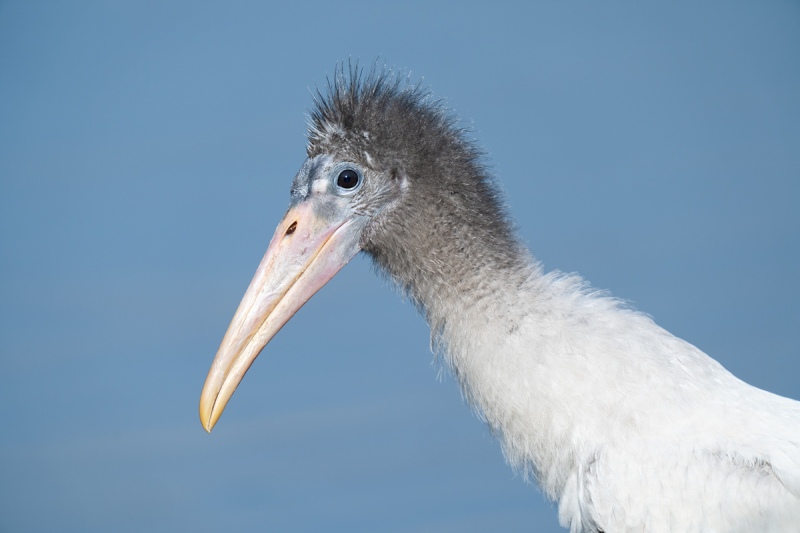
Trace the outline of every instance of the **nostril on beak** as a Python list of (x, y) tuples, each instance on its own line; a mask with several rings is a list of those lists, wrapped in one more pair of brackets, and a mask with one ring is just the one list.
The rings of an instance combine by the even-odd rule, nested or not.
[(286, 231), (285, 235), (287, 236), (291, 234), (295, 231), (297, 226), (297, 222), (295, 220), (288, 228)]

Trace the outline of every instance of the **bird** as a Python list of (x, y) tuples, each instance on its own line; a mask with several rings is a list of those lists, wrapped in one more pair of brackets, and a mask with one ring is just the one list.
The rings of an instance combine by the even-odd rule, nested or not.
[(199, 412), (203, 427), (210, 433), (253, 360), (294, 313), (356, 255), (363, 252), (410, 299), (430, 325), (432, 349), (447, 363), (467, 401), (496, 437), (511, 468), (536, 482), (546, 497), (557, 504), (559, 523), (571, 532), (800, 532), (800, 402), (746, 384), (696, 347), (659, 327), (649, 316), (591, 286), (578, 275), (545, 270), (519, 237), (480, 148), (452, 111), (420, 84), (393, 70), (339, 65), (324, 89), (317, 89), (309, 116), (307, 156), (291, 185), (290, 203), (220, 345), (202, 390)]

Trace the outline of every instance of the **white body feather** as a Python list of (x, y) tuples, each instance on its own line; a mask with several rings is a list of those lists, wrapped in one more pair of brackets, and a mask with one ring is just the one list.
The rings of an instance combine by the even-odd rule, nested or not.
[(626, 308), (607, 296), (588, 292), (578, 276), (544, 275), (534, 266), (518, 280), (495, 278), (481, 291), (488, 297), (454, 291), (449, 298), (432, 299), (425, 305), (434, 330), (442, 331), (438, 341), (467, 398), (502, 441), (506, 457), (513, 466), (535, 476), (547, 496), (558, 502), (560, 522), (573, 533), (594, 531), (619, 532), (800, 531), (800, 403), (763, 391), (742, 382), (697, 348), (663, 330), (647, 316)]

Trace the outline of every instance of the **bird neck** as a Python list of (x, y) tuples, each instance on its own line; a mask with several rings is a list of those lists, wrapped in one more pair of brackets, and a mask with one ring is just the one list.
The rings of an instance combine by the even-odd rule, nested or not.
[[(474, 189), (454, 185), (428, 190), (421, 186), (405, 197), (404, 202), (390, 212), (365, 248), (379, 267), (401, 287), (425, 316), (431, 328), (432, 338), (439, 344), (456, 323), (462, 323), (468, 316), (482, 317), (486, 325), (488, 317), (513, 321), (513, 315), (520, 311), (514, 296), (527, 280), (539, 270), (526, 248), (519, 243), (499, 202), (484, 181), (476, 179)], [(449, 350), (453, 340), (439, 347)]]
[[(533, 365), (538, 355), (522, 348), (541, 344), (537, 338), (545, 338), (548, 331), (536, 331), (529, 326), (536, 315), (557, 315), (551, 304), (550, 287), (538, 264), (513, 233), (511, 224), (498, 206), (485, 203), (478, 203), (445, 189), (440, 191), (436, 200), (401, 206), (383, 224), (382, 231), (365, 248), (379, 267), (404, 289), (430, 325), (432, 345), (448, 364), (459, 383), (466, 399), (499, 437), (511, 464), (538, 477), (547, 459), (516, 451), (519, 439), (545, 438), (548, 431), (543, 427), (541, 434), (530, 435), (530, 413), (520, 413), (519, 398), (526, 398), (525, 408), (546, 409), (557, 402), (539, 402), (529, 380), (530, 376), (520, 371)], [(533, 445), (529, 449), (543, 449), (543, 446)]]
[[(575, 441), (587, 442), (596, 431), (593, 411), (580, 404), (573, 393), (575, 389), (598, 390), (602, 385), (602, 369), (586, 370), (594, 363), (563, 356), (587, 338), (585, 324), (592, 322), (591, 313), (616, 312), (616, 301), (586, 294), (581, 278), (552, 274), (546, 275), (527, 249), (518, 242), (501, 210), (492, 211), (484, 205), (465, 206), (444, 193), (434, 202), (410, 207), (384, 224), (392, 225), (366, 249), (377, 264), (405, 290), (431, 326), (432, 345), (448, 364), (461, 387), (465, 398), (501, 441), (508, 463), (526, 475), (536, 477), (549, 497), (557, 500), (580, 453), (575, 447)], [(482, 210), (490, 212), (488, 216), (473, 216)], [(597, 379), (599, 383), (582, 383), (588, 379)]]

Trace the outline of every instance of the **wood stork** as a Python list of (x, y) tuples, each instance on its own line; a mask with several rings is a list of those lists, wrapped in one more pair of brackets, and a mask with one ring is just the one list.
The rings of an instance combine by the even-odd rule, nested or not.
[(264, 346), (304, 303), (362, 249), (406, 292), (428, 320), (434, 345), (440, 350), (469, 401), (498, 437), (510, 466), (535, 478), (547, 497), (557, 502), (560, 522), (572, 532), (775, 532), (800, 531), (800, 403), (745, 384), (697, 348), (660, 328), (648, 317), (591, 288), (579, 276), (544, 271), (517, 238), (476, 147), (457, 126), (455, 118), (424, 90), (391, 74), (340, 69), (324, 94), (319, 94), (310, 118), (307, 158), (292, 183), (290, 208), (278, 227), (221, 344), (202, 391), (199, 416), (207, 432), (213, 428), (242, 377)]

